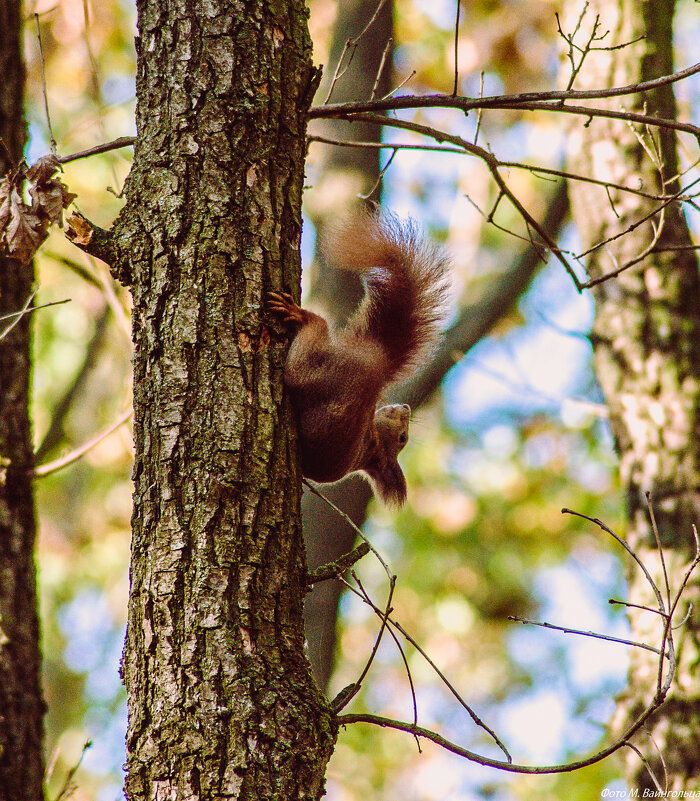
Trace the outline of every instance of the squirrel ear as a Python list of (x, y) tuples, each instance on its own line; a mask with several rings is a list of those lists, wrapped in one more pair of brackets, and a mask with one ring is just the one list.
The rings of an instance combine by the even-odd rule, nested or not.
[(385, 504), (399, 508), (404, 504), (407, 494), (407, 484), (403, 473), (397, 461), (393, 461), (383, 465), (379, 470), (368, 472), (376, 492)]

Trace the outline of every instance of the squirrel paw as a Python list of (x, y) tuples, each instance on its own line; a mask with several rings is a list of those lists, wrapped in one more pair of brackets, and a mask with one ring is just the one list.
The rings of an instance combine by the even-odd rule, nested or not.
[(267, 306), (271, 312), (282, 317), (285, 322), (302, 324), (305, 319), (304, 311), (295, 303), (290, 294), (286, 293), (268, 292), (267, 297)]

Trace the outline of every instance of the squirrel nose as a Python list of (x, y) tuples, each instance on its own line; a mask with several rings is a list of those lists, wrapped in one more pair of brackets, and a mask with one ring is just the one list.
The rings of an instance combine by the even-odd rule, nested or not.
[(407, 404), (402, 404), (401, 408), (402, 408), (410, 412), (411, 410), (410, 406)]

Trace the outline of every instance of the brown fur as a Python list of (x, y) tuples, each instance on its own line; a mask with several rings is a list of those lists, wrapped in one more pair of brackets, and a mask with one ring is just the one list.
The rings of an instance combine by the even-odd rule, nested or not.
[(403, 223), (387, 212), (358, 217), (339, 230), (327, 241), (325, 250), (340, 267), (361, 273), (365, 288), (364, 299), (344, 330), (333, 335), (323, 317), (298, 307), (289, 296), (270, 293), (269, 308), (289, 322), (300, 326), (291, 346), (285, 369), (285, 379), (298, 415), (303, 475), (321, 482), (334, 481), (358, 469), (366, 473), (383, 501), (401, 506), (406, 496), (406, 481), (396, 458), (408, 439), (409, 407), (404, 405), (375, 408), (382, 390), (410, 369), (436, 338), (447, 289), (447, 259), (439, 250), (422, 239), (413, 222)]

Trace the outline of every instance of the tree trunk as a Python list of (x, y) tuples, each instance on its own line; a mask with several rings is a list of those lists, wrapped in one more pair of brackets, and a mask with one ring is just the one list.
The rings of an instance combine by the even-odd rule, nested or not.
[[(30, 315), (25, 315), (0, 343), (0, 801), (36, 801), (43, 796), (43, 703), (40, 687), (40, 658), (34, 554), (35, 524), (31, 471), (33, 466), (32, 443), (28, 411), (30, 368)], [(20, 2), (10, 0), (0, 6), (0, 137), (8, 150), (0, 147), (0, 177), (12, 168), (9, 156), (18, 164), (22, 158), (26, 133), (22, 110), (24, 78), (20, 28)], [(34, 277), (33, 265), (0, 256), (0, 317), (20, 310), (29, 298)], [(11, 323), (12, 319), (0, 321), (0, 334)]]
[(302, 602), (305, 592), (305, 564), (299, 520), (299, 477), (291, 412), (282, 396), (282, 374), (288, 336), (275, 323), (273, 332), (263, 325), (265, 291), (273, 289), (298, 293), (300, 269), (299, 251), (306, 117), (315, 84), (304, 5), (301, 0), (240, 6), (219, 0), (186, 6), (143, 0), (138, 4), (137, 142), (133, 168), (127, 183), (127, 203), (112, 232), (116, 273), (131, 282), (134, 304), (135, 483), (130, 603), (122, 672), (128, 692), (127, 796), (132, 801), (160, 798), (215, 799), (316, 799), (323, 793), (323, 776), (337, 734), (330, 711), (314, 684), (303, 650)]
[[(597, 374), (609, 405), (611, 425), (620, 457), (621, 478), (628, 499), (628, 540), (663, 588), (662, 573), (647, 510), (645, 492), (651, 492), (672, 585), (677, 586), (688, 560), (693, 526), (700, 518), (700, 293), (697, 262), (692, 250), (687, 225), (679, 204), (667, 206), (658, 241), (653, 245), (654, 231), (650, 222), (592, 252), (586, 265), (591, 278), (599, 277), (651, 250), (642, 260), (595, 288), (597, 311), (592, 336)], [(587, 26), (600, 13), (602, 31), (611, 30), (606, 46), (646, 37), (625, 49), (590, 53), (574, 89), (629, 84), (672, 73), (672, 0), (652, 4), (638, 0), (596, 0), (589, 5)], [(569, 139), (569, 166), (578, 172), (655, 192), (676, 193), (680, 188), (675, 136), (670, 130), (634, 131), (623, 122), (596, 120), (587, 127), (577, 121)], [(700, 652), (698, 641), (700, 619), (695, 612), (674, 635), (681, 658), (678, 678), (668, 702), (655, 716), (646, 734), (635, 741), (663, 785), (665, 772), (658, 753), (664, 758), (669, 790), (700, 789)], [(584, 250), (620, 232), (659, 206), (661, 202), (615, 191), (609, 196), (588, 184), (576, 184), (569, 191)], [(620, 700), (615, 726), (619, 731), (639, 711), (640, 697), (649, 697), (655, 687), (655, 665), (648, 652), (632, 648), (629, 689)], [(676, 105), (670, 85), (635, 100), (651, 114), (674, 118)], [(659, 643), (659, 617), (631, 608), (632, 640)], [(631, 749), (625, 756), (628, 782), (641, 791), (655, 788), (648, 771)], [(632, 567), (628, 573), (630, 602), (656, 606), (643, 574)], [(697, 575), (686, 596), (698, 610), (700, 583)], [(654, 165), (652, 136), (659, 143), (660, 169)], [(631, 110), (634, 101), (625, 98), (624, 107)]]

